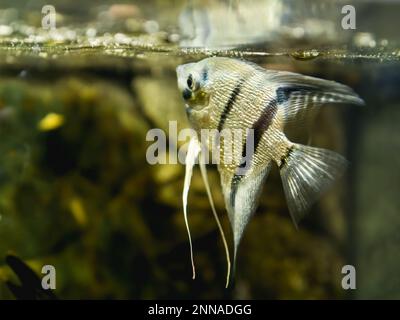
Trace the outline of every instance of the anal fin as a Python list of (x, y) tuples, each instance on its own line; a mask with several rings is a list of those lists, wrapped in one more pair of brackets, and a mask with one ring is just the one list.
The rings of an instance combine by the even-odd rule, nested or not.
[[(244, 176), (235, 175), (231, 178), (229, 183), (222, 183), (222, 187), (229, 218), (233, 232), (234, 240), (234, 257), (233, 266), (235, 269), (236, 263), (237, 251), (245, 229), (251, 217), (255, 212), (257, 208), (263, 185), (272, 165), (270, 163), (261, 171), (256, 172), (250, 171)], [(229, 180), (226, 176), (228, 173), (221, 172), (221, 179), (223, 182)]]

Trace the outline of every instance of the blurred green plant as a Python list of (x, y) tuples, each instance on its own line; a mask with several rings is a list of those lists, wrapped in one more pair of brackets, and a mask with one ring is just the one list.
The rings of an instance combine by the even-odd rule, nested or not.
[[(266, 192), (269, 206), (263, 205), (259, 216), (255, 219), (245, 237), (236, 285), (224, 290), (225, 265), (222, 246), (210, 210), (199, 173), (195, 172), (192, 189), (189, 199), (191, 227), (193, 231), (198, 278), (192, 282), (187, 239), (182, 215), (181, 196), (183, 177), (183, 165), (149, 166), (146, 162), (146, 132), (154, 123), (163, 127), (169, 118), (182, 119), (183, 109), (179, 109), (180, 101), (173, 81), (160, 80), (156, 77), (138, 77), (130, 89), (109, 81), (79, 74), (79, 76), (60, 76), (51, 81), (38, 81), (2, 78), (0, 84), (0, 258), (11, 252), (19, 256), (38, 274), (44, 264), (54, 265), (57, 271), (57, 288), (54, 293), (60, 298), (234, 298), (317, 298), (321, 297), (336, 298), (343, 294), (337, 288), (340, 271), (335, 269), (341, 262), (340, 252), (330, 241), (306, 229), (298, 233), (290, 222), (282, 193)], [(13, 298), (4, 283), (14, 278), (8, 266), (2, 265), (0, 269), (0, 298)], [(213, 185), (218, 212), (225, 212), (216, 171), (211, 169), (210, 180)], [(167, 119), (160, 111), (166, 98), (170, 106)], [(272, 178), (271, 189), (280, 190), (279, 179)], [(228, 223), (224, 214), (224, 227), (228, 230)]]

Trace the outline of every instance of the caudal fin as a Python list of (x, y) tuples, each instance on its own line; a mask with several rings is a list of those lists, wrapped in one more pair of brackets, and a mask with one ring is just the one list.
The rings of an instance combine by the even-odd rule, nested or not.
[(330, 187), (333, 183), (343, 172), (346, 166), (347, 162), (342, 156), (334, 152), (328, 150), (296, 144), (295, 143), (281, 163), (280, 170), (284, 190), (289, 210), (296, 227), (301, 219), (309, 210), (312, 205), (320, 196), (325, 191)]

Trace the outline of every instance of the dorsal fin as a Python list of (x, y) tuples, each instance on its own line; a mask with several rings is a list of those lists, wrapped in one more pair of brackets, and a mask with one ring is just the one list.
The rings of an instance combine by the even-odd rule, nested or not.
[(348, 86), (329, 80), (321, 79), (290, 72), (282, 71), (275, 71), (270, 70), (264, 71), (271, 83), (275, 83), (275, 92), (277, 99), (278, 105), (284, 109), (284, 117), (285, 123), (289, 123), (294, 122), (298, 125), (305, 122), (306, 123), (312, 118), (319, 107), (324, 104), (332, 103), (364, 105), (364, 101)]

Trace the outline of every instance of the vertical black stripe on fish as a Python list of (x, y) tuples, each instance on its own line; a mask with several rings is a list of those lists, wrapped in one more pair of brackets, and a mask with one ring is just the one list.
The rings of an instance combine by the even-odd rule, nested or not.
[(281, 164), (280, 162), (279, 170), (280, 170), (286, 165), (288, 160), (290, 156), (293, 151), (293, 147), (290, 147), (287, 151), (285, 155), (281, 158)]
[[(244, 178), (250, 166), (248, 166), (246, 171), (240, 174), (234, 174), (231, 181), (230, 200), (231, 207), (233, 208), (235, 207), (234, 203), (236, 195), (240, 181)], [(251, 153), (250, 158), (251, 159), (247, 159), (247, 143), (249, 138), (249, 134), (248, 134), (242, 148), (242, 157), (241, 162), (238, 167), (238, 169), (242, 169), (246, 167), (247, 161), (250, 163), (254, 152)]]
[[(248, 137), (243, 145), (242, 152), (242, 158), (241, 162), (237, 168), (245, 168), (247, 161), (251, 161), (252, 158), (257, 151), (260, 142), (263, 134), (267, 131), (273, 120), (277, 112), (277, 99), (272, 99), (274, 100), (269, 101), (262, 111), (261, 115), (257, 120), (252, 126), (252, 128), (254, 131), (254, 148), (253, 152), (249, 155), (247, 155), (247, 145)], [(231, 185), (230, 202), (233, 209), (234, 207), (234, 202), (236, 195), (239, 183), (245, 177), (246, 173), (239, 174), (235, 174), (231, 181)]]
[(241, 79), (232, 91), (226, 104), (220, 116), (220, 119), (218, 125), (218, 131), (221, 131), (229, 114), (230, 113), (237, 98), (240, 93), (242, 85), (243, 85), (245, 80)]
[(277, 112), (277, 100), (273, 99), (272, 100), (268, 102), (266, 106), (264, 108), (258, 120), (253, 124), (254, 134), (254, 153), (256, 153), (263, 134), (267, 131), (273, 120)]
[(267, 103), (260, 116), (257, 120), (252, 126), (252, 128), (254, 131), (254, 147), (253, 151), (251, 155), (247, 155), (247, 145), (248, 137), (243, 145), (242, 152), (242, 160), (239, 166), (241, 168), (245, 167), (247, 161), (251, 161), (251, 157), (256, 153), (263, 134), (267, 131), (273, 120), (276, 114), (277, 110), (277, 101), (274, 99)]
[(288, 101), (291, 93), (298, 90), (296, 87), (279, 87), (276, 91), (277, 102), (278, 104), (282, 104)]
[(202, 73), (202, 81), (205, 82), (208, 80), (208, 68), (207, 66), (203, 68)]
[(235, 203), (234, 203), (236, 195), (240, 181), (244, 178), (244, 175), (240, 175), (234, 174), (231, 181), (230, 198), (230, 203), (232, 208), (236, 207), (235, 206)]

